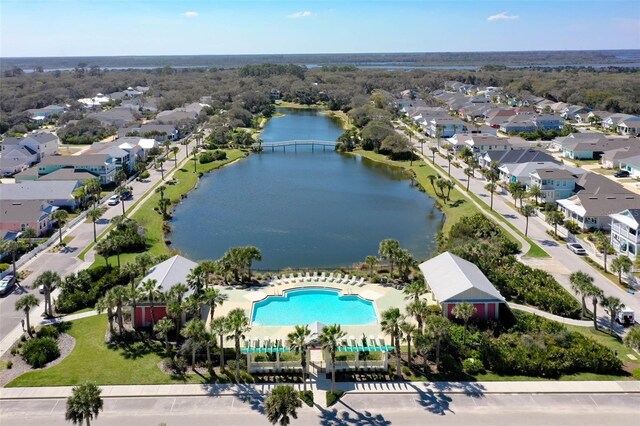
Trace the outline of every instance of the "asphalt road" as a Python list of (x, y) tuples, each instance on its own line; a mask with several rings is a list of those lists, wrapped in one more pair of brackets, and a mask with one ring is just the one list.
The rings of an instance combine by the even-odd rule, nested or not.
[[(477, 397), (458, 394), (425, 394), (347, 394), (333, 407), (326, 409), (303, 407), (298, 411), (299, 419), (291, 421), (293, 425), (408, 425), (428, 424), (521, 425), (638, 425), (640, 400), (639, 394), (489, 394)], [(108, 398), (104, 400), (104, 410), (92, 424), (98, 425), (157, 425), (163, 422), (170, 426), (183, 425), (269, 425), (264, 414), (262, 397), (242, 397), (224, 396), (211, 397)], [(0, 422), (3, 426), (22, 425), (69, 425), (64, 419), (65, 400), (3, 400), (0, 406)]]

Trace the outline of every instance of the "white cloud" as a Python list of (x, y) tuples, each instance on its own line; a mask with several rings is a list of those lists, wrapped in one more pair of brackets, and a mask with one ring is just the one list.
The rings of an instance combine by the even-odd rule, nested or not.
[(287, 16), (287, 18), (294, 19), (303, 18), (308, 17), (313, 15), (312, 12), (308, 11), (300, 11), (291, 14)]
[(511, 15), (506, 12), (502, 12), (495, 15), (490, 16), (486, 19), (489, 21), (514, 20), (519, 19), (519, 15)]
[(190, 18), (197, 17), (199, 15), (198, 12), (192, 11), (188, 11), (184, 12), (183, 16), (188, 17), (186, 18)]

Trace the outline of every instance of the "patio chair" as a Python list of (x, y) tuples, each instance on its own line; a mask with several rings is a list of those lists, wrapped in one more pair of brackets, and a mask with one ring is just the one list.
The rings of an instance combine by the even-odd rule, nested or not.
[(340, 282), (341, 284), (342, 278), (342, 274), (340, 273), (336, 276), (335, 281), (335, 282), (339, 284)]
[(289, 283), (294, 284), (295, 284), (295, 278), (293, 273), (290, 273), (289, 278)]
[(301, 283), (304, 281), (304, 278), (301, 272), (300, 271), (297, 275), (297, 280), (300, 284)]
[(334, 274), (335, 273), (331, 272), (327, 279), (328, 282), (334, 282), (335, 279)]
[(348, 283), (348, 284), (353, 286), (354, 285), (358, 282), (358, 277), (354, 275), (353, 274), (349, 282)]
[(358, 282), (353, 284), (356, 285), (359, 287), (361, 287), (365, 285), (366, 284), (365, 279), (364, 277), (361, 277), (360, 280), (356, 281)]
[(324, 272), (322, 272), (319, 279), (321, 282), (325, 282), (327, 279), (326, 273)]
[(306, 272), (305, 279), (305, 281), (310, 282), (311, 280), (311, 276), (309, 272)]
[(318, 275), (317, 271), (314, 271), (313, 275), (312, 279), (313, 277), (313, 281), (318, 281)]

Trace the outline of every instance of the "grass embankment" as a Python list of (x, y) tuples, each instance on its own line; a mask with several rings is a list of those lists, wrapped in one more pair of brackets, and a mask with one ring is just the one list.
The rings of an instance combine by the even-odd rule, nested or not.
[[(179, 203), (183, 195), (191, 191), (197, 184), (199, 173), (206, 173), (224, 166), (246, 156), (245, 152), (235, 149), (225, 150), (228, 159), (204, 164), (197, 163), (196, 169), (198, 174), (194, 174), (192, 159), (180, 169), (176, 171), (173, 177), (176, 181), (175, 185), (165, 185), (164, 197), (171, 200), (172, 205)], [(154, 210), (160, 199), (160, 193), (155, 193), (145, 201), (131, 217), (146, 229), (147, 248), (146, 252), (152, 255), (156, 255), (169, 253), (169, 249), (164, 241), (163, 220), (160, 214)], [(120, 256), (122, 264), (126, 263), (140, 253), (125, 253)], [(104, 258), (97, 256), (92, 266), (104, 265)], [(117, 264), (116, 255), (109, 258), (110, 265)]]
[(280, 108), (303, 109), (323, 109), (327, 106), (320, 104), (306, 105), (292, 102), (280, 101), (276, 101), (275, 106)]

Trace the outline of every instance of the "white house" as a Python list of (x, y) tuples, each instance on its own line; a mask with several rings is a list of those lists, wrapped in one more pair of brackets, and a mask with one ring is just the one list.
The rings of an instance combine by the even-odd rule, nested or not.
[(640, 207), (625, 210), (611, 215), (611, 244), (618, 254), (627, 256), (631, 259), (636, 260), (640, 246)]

